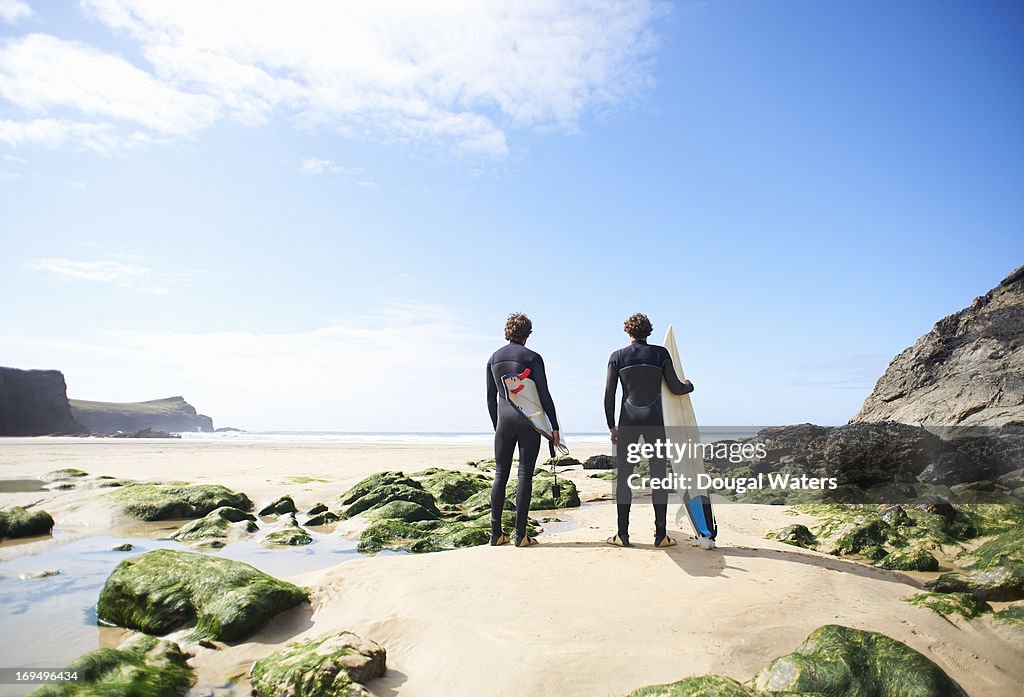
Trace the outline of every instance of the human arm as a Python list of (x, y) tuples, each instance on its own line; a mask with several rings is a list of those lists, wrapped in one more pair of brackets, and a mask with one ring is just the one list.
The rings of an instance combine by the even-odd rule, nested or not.
[(609, 362), (607, 369), (604, 399), (604, 406), (607, 424), (608, 427), (613, 433), (612, 439), (614, 443), (614, 432), (616, 427), (615, 416), (615, 400), (619, 377), (617, 369), (613, 362)]
[(543, 359), (537, 354), (537, 360), (530, 376), (534, 381), (542, 407), (547, 416), (553, 432), (557, 432), (559, 429), (555, 407), (549, 391)]
[(497, 405), (497, 398), (498, 392), (490, 362), (486, 364), (486, 381), (487, 407), (493, 428), (496, 430), (497, 426), (498, 410)]
[(693, 384), (688, 380), (680, 381), (674, 369), (671, 358), (666, 358), (662, 365), (662, 372), (667, 385), (672, 393), (678, 395), (690, 394), (694, 389)]

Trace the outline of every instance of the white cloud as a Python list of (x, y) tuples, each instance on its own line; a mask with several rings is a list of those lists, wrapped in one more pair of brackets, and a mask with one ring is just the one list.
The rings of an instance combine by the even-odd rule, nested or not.
[(14, 24), (25, 18), (32, 16), (33, 12), (30, 6), (26, 3), (19, 0), (0, 0), (0, 20), (10, 24)]
[(313, 157), (306, 157), (300, 164), (299, 169), (300, 173), (316, 175), (322, 174), (326, 172), (335, 173), (340, 173), (343, 169), (336, 165), (330, 160)]
[(50, 118), (25, 121), (0, 120), (0, 140), (12, 146), (35, 145), (54, 148), (69, 144), (93, 150), (105, 156), (134, 147), (150, 143), (154, 140), (142, 132), (124, 133), (112, 124), (81, 122)]
[(6, 161), (24, 165), (24, 164), (28, 164), (28, 161), (22, 158), (17, 157), (9, 154), (5, 154), (2, 158)]
[(88, 185), (86, 182), (78, 181), (70, 181), (68, 183), (71, 188), (76, 190), (83, 191), (88, 190)]
[[(88, 14), (137, 43), (148, 64), (145, 70), (118, 56), (48, 36), (32, 35), (7, 43), (0, 51), (0, 94), (34, 118), (108, 124), (154, 136), (188, 136), (225, 117), (249, 125), (260, 125), (279, 113), (303, 128), (445, 150), (459, 154), (500, 158), (508, 153), (507, 133), (511, 129), (577, 131), (585, 114), (630, 102), (650, 86), (650, 58), (654, 48), (651, 27), (660, 10), (649, 0), (491, 0), (452, 0), (445, 2), (338, 3), (331, 0), (312, 0), (284, 5), (268, 0), (179, 0), (172, 5), (152, 0), (82, 0)], [(55, 142), (42, 140), (22, 137), (19, 142)]]
[(0, 171), (0, 180), (8, 180), (8, 181), (20, 179), (23, 175), (21, 173)]
[[(30, 270), (64, 280), (82, 281), (109, 284), (142, 292), (160, 294), (169, 292), (164, 282), (141, 258), (134, 255), (121, 255), (120, 259), (84, 260), (76, 260), (65, 258), (44, 258), (26, 262), (25, 267)], [(72, 186), (79, 183), (72, 181)]]
[(187, 135), (213, 123), (218, 116), (219, 104), (213, 97), (180, 91), (120, 57), (100, 51), (80, 43), (67, 41), (43, 34), (31, 34), (18, 40), (8, 42), (0, 53), (0, 95), (30, 114), (48, 114), (55, 110), (67, 109), (87, 117), (126, 122), (163, 135), (176, 136)]
[(26, 267), (34, 271), (47, 273), (61, 278), (82, 280), (96, 282), (115, 282), (119, 283), (134, 282), (149, 276), (152, 271), (149, 267), (112, 260), (90, 261), (80, 261), (63, 258), (44, 258), (26, 262)]

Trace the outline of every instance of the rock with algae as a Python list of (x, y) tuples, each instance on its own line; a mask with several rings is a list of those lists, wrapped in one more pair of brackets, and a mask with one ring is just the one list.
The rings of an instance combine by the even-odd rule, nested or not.
[(360, 481), (339, 498), (339, 504), (344, 507), (340, 517), (346, 519), (394, 501), (407, 501), (418, 504), (435, 514), (440, 514), (434, 496), (423, 488), (419, 482), (397, 471), (387, 471), (374, 474)]
[(157, 635), (184, 627), (193, 627), (193, 638), (235, 641), (245, 638), (277, 613), (306, 601), (309, 597), (304, 589), (272, 577), (244, 563), (205, 554), (172, 550), (155, 550), (121, 562), (109, 576), (99, 596), (97, 614), (100, 621)]
[(437, 468), (431, 468), (411, 475), (428, 492), (434, 497), (437, 502), (448, 505), (461, 504), (478, 492), (489, 490), (491, 486), (490, 478), (478, 473), (468, 473), (454, 470)]
[(185, 695), (193, 680), (192, 669), (186, 664), (186, 656), (176, 643), (143, 634), (133, 634), (116, 648), (102, 648), (83, 655), (63, 669), (71, 673), (77, 673), (78, 681), (74, 683), (44, 685), (31, 694), (39, 697), (60, 697), (71, 696), (104, 697), (115, 696), (178, 697)]
[(312, 543), (312, 536), (304, 529), (299, 525), (293, 512), (282, 518), (281, 526), (277, 529), (269, 533), (263, 538), (262, 543), (266, 546), (276, 547), (285, 546), (303, 546)]
[(185, 524), (170, 537), (174, 540), (201, 544), (216, 547), (222, 547), (234, 533), (242, 534), (255, 532), (258, 528), (255, 522), (255, 516), (239, 509), (225, 506), (214, 510), (202, 518), (191, 521)]
[(54, 519), (44, 510), (30, 510), (17, 506), (13, 506), (5, 509), (0, 509), (0, 540), (8, 538), (17, 538), (42, 535), (49, 535), (54, 525)]
[(674, 683), (644, 687), (629, 693), (628, 697), (760, 697), (760, 694), (729, 677), (718, 675), (705, 675), (686, 678)]
[(254, 662), (250, 672), (250, 678), (254, 693), (259, 697), (368, 697), (370, 693), (362, 685), (386, 672), (386, 650), (376, 643), (349, 632), (342, 632), (337, 634), (288, 645), (284, 648)]
[(920, 593), (909, 598), (908, 602), (916, 606), (928, 608), (945, 617), (952, 615), (959, 615), (969, 620), (982, 614), (992, 612), (992, 607), (986, 602), (975, 597), (968, 593)]
[(105, 495), (119, 505), (124, 514), (146, 521), (153, 521), (202, 517), (215, 510), (225, 506), (247, 511), (252, 509), (252, 502), (245, 494), (234, 492), (221, 485), (195, 485), (183, 482), (164, 483), (138, 483), (120, 488)]
[(754, 689), (773, 694), (872, 695), (879, 697), (895, 697), (909, 695), (916, 697), (966, 697), (966, 693), (931, 660), (908, 646), (883, 634), (836, 625), (825, 625), (813, 631), (794, 653), (777, 658), (757, 672), (752, 682)]

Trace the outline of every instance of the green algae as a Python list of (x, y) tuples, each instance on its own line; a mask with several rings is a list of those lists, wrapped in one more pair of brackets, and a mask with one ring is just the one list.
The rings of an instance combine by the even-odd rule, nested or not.
[(247, 564), (205, 554), (172, 550), (155, 550), (121, 562), (109, 576), (100, 594), (97, 609), (98, 619), (103, 622), (158, 635), (183, 627), (193, 627), (192, 637), (230, 641), (242, 640), (279, 612), (309, 599), (305, 590), (267, 575)]
[(284, 648), (254, 662), (249, 675), (254, 693), (259, 697), (355, 697), (366, 694), (361, 685), (383, 675), (386, 670), (386, 650), (373, 641), (364, 639), (350, 632), (343, 632), (330, 636), (289, 644)]
[(79, 657), (65, 668), (66, 672), (77, 673), (78, 682), (46, 685), (31, 693), (37, 697), (63, 697), (67, 696), (100, 697), (130, 697), (138, 695), (144, 697), (180, 697), (186, 693), (193, 680), (193, 674), (178, 644), (142, 634), (135, 634), (126, 640), (117, 648), (102, 648)]
[(203, 517), (218, 508), (227, 506), (245, 511), (252, 510), (253, 503), (244, 493), (236, 493), (220, 485), (195, 485), (183, 482), (139, 483), (129, 485), (104, 495), (119, 505), (124, 514), (146, 521)]

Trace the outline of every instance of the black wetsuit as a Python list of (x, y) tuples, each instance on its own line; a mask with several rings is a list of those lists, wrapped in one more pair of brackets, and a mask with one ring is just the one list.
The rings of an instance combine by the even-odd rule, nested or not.
[[(628, 446), (643, 437), (644, 442), (650, 444), (666, 438), (661, 398), (661, 388), (663, 379), (674, 394), (686, 394), (693, 391), (692, 384), (679, 381), (668, 352), (663, 346), (649, 345), (645, 340), (635, 340), (629, 345), (614, 352), (609, 359), (604, 404), (608, 427), (615, 428), (615, 396), (618, 383), (622, 383), (623, 389), (616, 441), (617, 468), (616, 497), (618, 508), (618, 533), (624, 540), (628, 538), (629, 511), (632, 493), (627, 481), (635, 467), (626, 461)], [(668, 490), (657, 488), (652, 491), (657, 536), (664, 536), (666, 528)], [(666, 473), (666, 461), (661, 458), (649, 458), (651, 478), (663, 478)]]
[(518, 374), (529, 368), (531, 377), (535, 382), (541, 403), (553, 430), (558, 430), (558, 425), (554, 405), (548, 389), (543, 360), (539, 354), (516, 342), (510, 342), (493, 353), (487, 364), (487, 405), (495, 432), (494, 442), (496, 471), (491, 493), (491, 531), (492, 543), (502, 534), (502, 513), (504, 508), (506, 487), (510, 476), (513, 453), (517, 445), (519, 449), (518, 482), (516, 496), (516, 540), (524, 538), (532, 494), (532, 479), (540, 447), (540, 435), (529, 422), (507, 399), (501, 381), (502, 377), (509, 374)]

